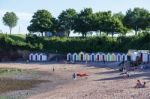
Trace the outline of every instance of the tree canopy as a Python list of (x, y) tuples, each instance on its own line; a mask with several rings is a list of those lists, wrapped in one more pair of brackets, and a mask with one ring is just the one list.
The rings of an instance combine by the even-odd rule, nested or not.
[(125, 17), (124, 16), (124, 21), (123, 21), (126, 26), (131, 29), (135, 30), (135, 34), (137, 35), (137, 33), (140, 29), (143, 30), (149, 27), (150, 25), (150, 21), (147, 21), (150, 19), (150, 15), (149, 11), (143, 8), (134, 8), (133, 10), (131, 9), (128, 10)]
[(70, 31), (73, 30), (74, 22), (74, 20), (77, 15), (76, 11), (73, 9), (68, 9), (64, 11), (61, 12), (63, 13), (60, 13), (59, 17), (58, 15), (58, 19), (60, 26), (60, 27), (62, 30), (63, 31), (67, 34), (68, 38), (69, 37)]
[(81, 33), (82, 35), (82, 37), (86, 37), (88, 33), (92, 33), (94, 32), (99, 33), (107, 34), (105, 35), (111, 34), (112, 36), (112, 38), (115, 33), (122, 35), (124, 35), (130, 30), (134, 30), (136, 35), (138, 31), (143, 30), (149, 30), (146, 28), (150, 28), (150, 14), (148, 10), (141, 8), (134, 8), (133, 10), (131, 9), (128, 10), (125, 15), (121, 12), (112, 14), (112, 12), (110, 11), (105, 11), (93, 12), (92, 8), (86, 8), (77, 13), (74, 9), (69, 8), (61, 12), (57, 18), (52, 17), (51, 13), (46, 10), (38, 10), (33, 16), (30, 26), (28, 26), (28, 30), (31, 32), (42, 32), (40, 33), (47, 32), (47, 31), (50, 32), (56, 33), (60, 32), (65, 34), (65, 36), (69, 36), (71, 31), (74, 31), (74, 33)]
[(75, 20), (75, 23), (74, 28), (75, 32), (78, 32), (82, 34), (82, 37), (86, 37), (87, 33), (87, 32), (92, 31), (92, 18), (93, 12), (91, 8), (86, 8), (80, 12), (77, 16)]
[(12, 28), (16, 26), (17, 24), (18, 18), (14, 12), (6, 12), (3, 17), (3, 21), (4, 25), (8, 26), (10, 30), (10, 34), (11, 34)]
[(52, 27), (53, 27), (53, 23), (54, 19), (49, 11), (45, 10), (37, 10), (39, 11), (35, 12), (33, 16), (31, 21), (29, 22), (31, 23), (30, 26), (27, 27), (27, 29), (31, 32), (38, 32), (42, 33), (42, 37), (43, 36), (43, 32), (48, 32), (53, 30)]

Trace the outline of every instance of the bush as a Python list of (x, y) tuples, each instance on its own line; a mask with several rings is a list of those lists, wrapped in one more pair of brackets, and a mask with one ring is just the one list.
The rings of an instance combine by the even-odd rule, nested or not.
[(148, 33), (144, 33), (137, 36), (128, 37), (124, 36), (119, 37), (114, 39), (110, 37), (102, 36), (104, 37), (98, 37), (80, 38), (74, 38), (56, 37), (50, 37), (52, 38), (46, 37), (40, 37), (28, 35), (26, 38), (21, 38), (8, 35), (0, 34), (0, 49), (17, 49), (33, 51), (40, 51), (47, 52), (56, 53), (56, 52), (65, 54), (69, 52), (78, 52), (83, 51), (91, 53), (92, 52), (126, 52), (130, 49), (137, 49), (150, 50), (150, 34)]

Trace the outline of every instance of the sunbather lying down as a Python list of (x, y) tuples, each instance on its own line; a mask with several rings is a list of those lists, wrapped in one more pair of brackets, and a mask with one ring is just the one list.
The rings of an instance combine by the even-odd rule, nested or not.
[(141, 80), (137, 80), (137, 82), (134, 88), (145, 88), (146, 86), (146, 82), (143, 82), (143, 84), (139, 81)]
[(77, 76), (83, 77), (86, 76), (90, 76), (86, 73), (77, 73)]

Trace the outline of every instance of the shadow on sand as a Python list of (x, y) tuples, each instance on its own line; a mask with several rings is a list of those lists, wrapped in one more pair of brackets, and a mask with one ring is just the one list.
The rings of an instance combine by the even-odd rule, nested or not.
[(150, 75), (149, 77), (150, 73), (150, 72), (144, 72), (137, 74), (132, 74), (130, 77), (126, 78), (128, 77), (124, 77), (118, 74), (117, 78), (116, 76), (114, 77), (104, 78), (96, 80), (93, 81), (102, 81), (113, 80), (126, 79), (135, 79), (140, 77), (144, 77), (145, 80), (150, 80)]

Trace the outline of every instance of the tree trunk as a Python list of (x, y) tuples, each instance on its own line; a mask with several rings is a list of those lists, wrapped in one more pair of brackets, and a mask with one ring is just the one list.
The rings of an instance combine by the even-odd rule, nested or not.
[(86, 32), (85, 34), (85, 39), (86, 37)]
[(100, 32), (100, 37), (101, 35), (101, 30)]
[(107, 31), (107, 35), (108, 37), (108, 33)]
[(84, 38), (84, 33), (82, 33), (82, 38)]
[(114, 34), (112, 31), (112, 39), (114, 35)]
[(68, 38), (70, 34), (70, 33), (68, 31), (67, 36)]
[(42, 38), (43, 36), (43, 31), (42, 33)]
[(11, 36), (12, 29), (10, 26), (9, 30), (10, 28), (10, 34)]
[(135, 35), (137, 35), (138, 29), (137, 25), (135, 28)]
[(138, 31), (136, 29), (135, 31), (135, 35), (137, 35)]
[(69, 29), (67, 32), (67, 37), (69, 37), (70, 33)]

